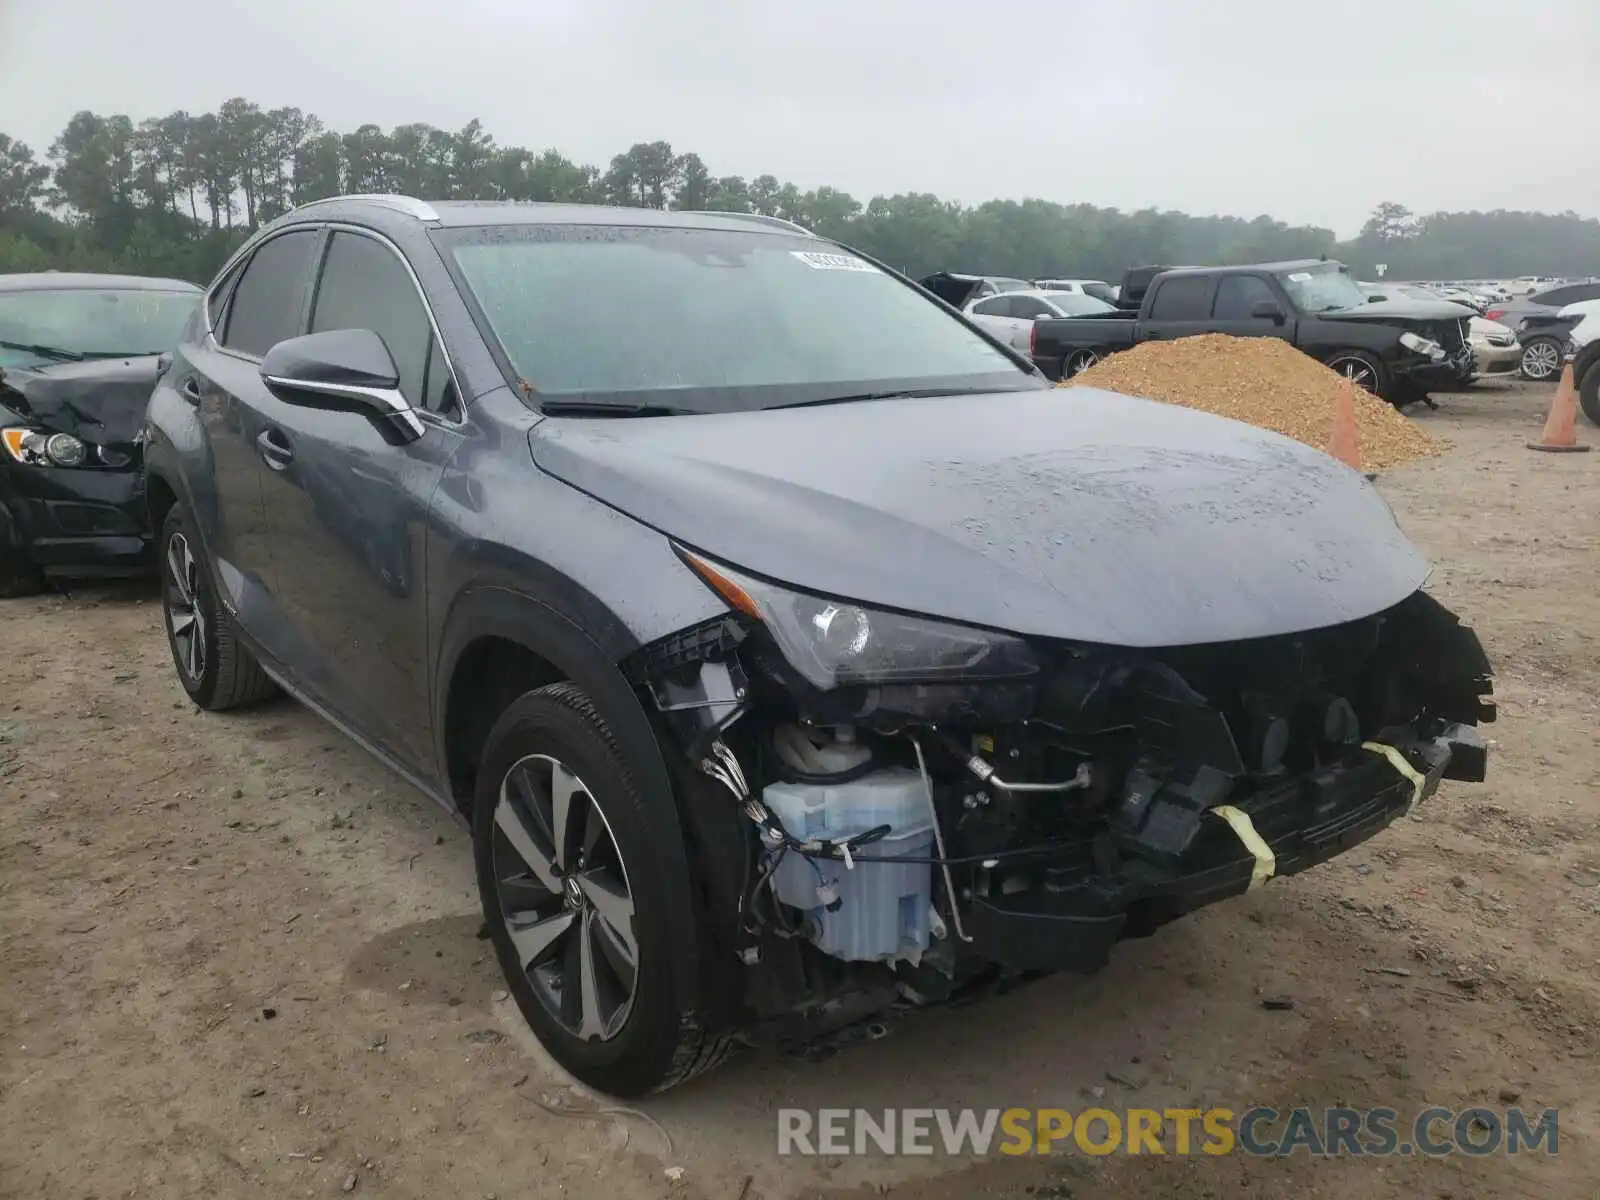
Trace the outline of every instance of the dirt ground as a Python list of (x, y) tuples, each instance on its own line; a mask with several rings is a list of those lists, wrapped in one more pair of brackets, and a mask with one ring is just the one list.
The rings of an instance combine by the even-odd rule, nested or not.
[[(468, 841), (459, 826), (306, 711), (285, 700), (239, 716), (199, 714), (176, 685), (151, 589), (100, 587), (0, 606), (0, 1196), (36, 1198), (378, 1196), (749, 1200), (1139, 1195), (1357, 1198), (1590, 1197), (1600, 1172), (1600, 698), (1600, 455), (1531, 454), (1549, 389), (1489, 383), (1418, 417), (1456, 449), (1381, 480), (1404, 526), (1439, 565), (1431, 588), (1478, 629), (1496, 662), (1501, 716), (1487, 785), (1448, 784), (1414, 816), (1333, 863), (1213, 908), (1122, 949), (1098, 977), (1056, 979), (961, 1011), (928, 1013), (821, 1061), (746, 1057), (642, 1108), (650, 1116), (552, 1114), (564, 1085), (522, 1027), (478, 929)], [(1559, 1154), (1439, 1159), (1178, 1158), (777, 1159), (777, 1107), (1253, 1106), (1507, 1107), (1560, 1108)]]

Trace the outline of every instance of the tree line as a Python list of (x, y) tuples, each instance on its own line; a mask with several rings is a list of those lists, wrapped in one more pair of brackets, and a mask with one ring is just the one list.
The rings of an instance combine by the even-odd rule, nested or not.
[(1258, 217), (1203, 216), (1153, 209), (1135, 211), (1029, 198), (966, 205), (921, 192), (873, 197), (865, 203), (830, 185), (805, 190), (768, 174), (715, 176), (697, 153), (679, 153), (666, 141), (635, 144), (602, 168), (572, 161), (558, 150), (500, 146), (476, 119), (455, 132), (417, 123), (386, 129), (372, 123), (341, 134), (297, 107), (266, 109), (237, 97), (210, 114), (177, 113), (143, 119), (79, 111), (42, 154), (0, 132), (0, 272), (54, 269), (120, 271), (208, 281), (231, 251), (258, 226), (306, 201), (349, 192), (399, 192), (423, 197), (604, 203), (657, 208), (756, 212), (792, 219), (916, 276), (941, 268), (1031, 277), (1087, 277), (1117, 280), (1128, 266), (1144, 263), (1230, 264), (1328, 255), (1372, 279), (1382, 263), (1389, 278), (1411, 279), (1600, 274), (1600, 221), (1576, 215), (1506, 211), (1414, 214), (1395, 202), (1380, 203), (1358, 237), (1341, 242), (1327, 229)]

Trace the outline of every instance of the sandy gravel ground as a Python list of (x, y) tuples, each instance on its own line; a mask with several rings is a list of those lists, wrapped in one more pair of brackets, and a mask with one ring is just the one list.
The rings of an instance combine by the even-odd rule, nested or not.
[[(4, 604), (0, 615), (0, 1196), (51, 1198), (326, 1196), (704, 1198), (1251, 1196), (1350, 1198), (1587, 1197), (1600, 1173), (1600, 479), (1600, 454), (1543, 457), (1522, 448), (1541, 420), (1549, 389), (1489, 384), (1419, 417), (1457, 449), (1382, 480), (1405, 527), (1440, 565), (1432, 587), (1479, 629), (1498, 666), (1501, 715), (1489, 784), (1447, 786), (1414, 817), (1331, 865), (1214, 908), (1122, 950), (1099, 977), (1056, 980), (962, 1011), (928, 1014), (818, 1062), (746, 1058), (644, 1107), (660, 1128), (631, 1115), (554, 1116), (539, 1101), (578, 1104), (521, 1027), (478, 930), (468, 842), (459, 827), (310, 714), (285, 700), (237, 717), (199, 714), (175, 683), (150, 590), (119, 586)], [(1513, 1095), (1523, 1107), (1560, 1107), (1559, 1156), (1361, 1160), (1138, 1158), (777, 1160), (774, 1111), (779, 1107), (1279, 1105), (1504, 1106)]]

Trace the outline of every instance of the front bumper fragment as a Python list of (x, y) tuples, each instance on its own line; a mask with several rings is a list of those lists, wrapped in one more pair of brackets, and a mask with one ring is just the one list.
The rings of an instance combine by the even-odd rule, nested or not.
[[(1179, 916), (1250, 889), (1259, 862), (1224, 820), (1207, 820), (1183, 856), (1169, 867), (1142, 857), (1126, 857), (1109, 871), (1066, 867), (1045, 869), (1041, 885), (1007, 895), (975, 896), (963, 918), (972, 941), (966, 949), (979, 958), (1018, 971), (1095, 970), (1105, 963), (1118, 940), (1147, 935)], [(1315, 773), (1295, 778), (1237, 803), (1271, 853), (1275, 877), (1295, 874), (1366, 841), (1434, 792), (1443, 778), (1482, 780), (1488, 750), (1474, 727), (1450, 724), (1436, 736), (1395, 745), (1414, 771), (1404, 776), (1383, 755), (1369, 753)]]

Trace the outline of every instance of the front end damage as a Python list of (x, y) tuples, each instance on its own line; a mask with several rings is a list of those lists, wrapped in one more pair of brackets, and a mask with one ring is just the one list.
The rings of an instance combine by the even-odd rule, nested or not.
[(1312, 632), (1222, 644), (1138, 650), (1028, 641), (1028, 663), (1011, 662), (1004, 678), (890, 678), (872, 683), (820, 678), (758, 605), (719, 586), (735, 612), (642, 649), (627, 665), (677, 770), (679, 797), (694, 854), (723, 1018), (806, 1038), (895, 1002), (945, 1001), (975, 986), (1103, 965), (1116, 941), (1146, 935), (1184, 913), (1318, 863), (1368, 838), (1433, 794), (1441, 779), (1483, 780), (1487, 749), (1475, 726), (1494, 720), (1490, 665), (1476, 636), (1423, 591), (1373, 616)]

